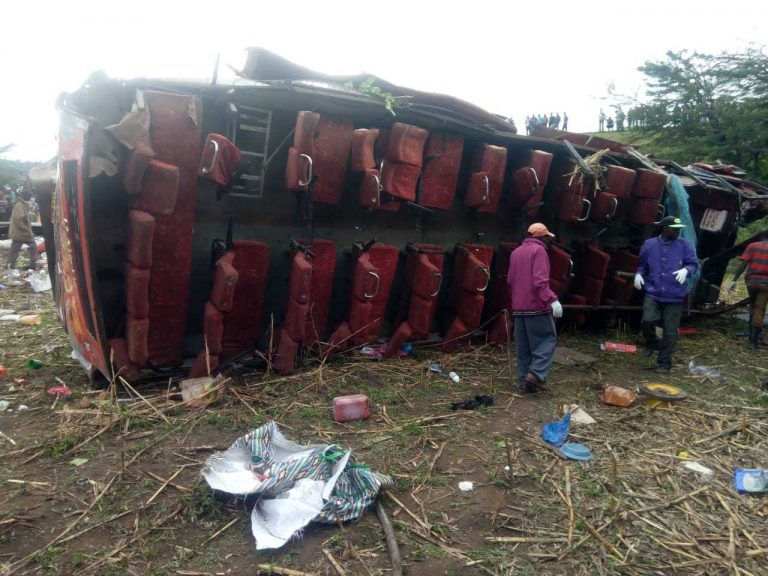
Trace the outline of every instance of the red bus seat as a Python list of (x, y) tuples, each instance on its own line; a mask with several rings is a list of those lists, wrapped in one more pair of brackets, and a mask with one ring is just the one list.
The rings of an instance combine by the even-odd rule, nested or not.
[(463, 136), (439, 132), (432, 132), (426, 144), (424, 155), (424, 164), (422, 174), (421, 194), (419, 198), (419, 204), (426, 207), (447, 210), (451, 208), (455, 196), (460, 169), (464, 143)]

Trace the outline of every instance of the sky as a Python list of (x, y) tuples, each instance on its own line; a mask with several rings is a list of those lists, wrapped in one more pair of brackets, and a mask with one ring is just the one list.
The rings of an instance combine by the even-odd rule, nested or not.
[(55, 156), (58, 115), (54, 107), (58, 93), (75, 91), (92, 72), (102, 70), (114, 78), (150, 77), (210, 79), (218, 52), (224, 63), (239, 67), (245, 47), (262, 46), (308, 68), (331, 74), (370, 73), (402, 86), (453, 95), (491, 111), (514, 119), (521, 133), (527, 114), (569, 113), (571, 131), (595, 131), (601, 107), (610, 115), (614, 102), (607, 98), (609, 84), (619, 93), (642, 96), (644, 83), (637, 68), (649, 60), (662, 60), (667, 51), (694, 50), (705, 53), (738, 52), (751, 43), (768, 44), (768, 20), (761, 2), (737, 0), (727, 2), (654, 0), (633, 3), (586, 0), (579, 2), (479, 0), (456, 2), (424, 0), (352, 1), (220, 0), (209, 2), (166, 0), (120, 2), (75, 0), (11, 0), (3, 4), (3, 31), (0, 37), (0, 144), (15, 144), (3, 157), (40, 162)]

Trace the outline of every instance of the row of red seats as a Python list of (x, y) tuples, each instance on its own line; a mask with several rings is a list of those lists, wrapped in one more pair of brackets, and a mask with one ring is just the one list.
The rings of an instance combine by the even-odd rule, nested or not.
[[(299, 192), (311, 189), (314, 202), (335, 205), (340, 201), (348, 169), (353, 173), (353, 185), (357, 191), (360, 205), (379, 210), (397, 211), (403, 202), (417, 202), (424, 207), (448, 210), (453, 204), (461, 170), (464, 140), (461, 135), (429, 130), (396, 121), (390, 129), (353, 129), (352, 121), (302, 110), (298, 115), (295, 128), (293, 146), (289, 149), (285, 173), (285, 188)], [(467, 181), (464, 206), (486, 213), (497, 213), (507, 165), (507, 148), (483, 143), (474, 151)], [(524, 204), (535, 205), (540, 202), (547, 179), (552, 154), (534, 150), (512, 181), (512, 198)]]
[(128, 215), (126, 266), (126, 300), (127, 314), (124, 337), (111, 340), (115, 367), (130, 377), (139, 367), (150, 365), (161, 367), (179, 365), (183, 359), (183, 342), (186, 331), (186, 319), (191, 259), (193, 225), (197, 194), (197, 171), (200, 153), (199, 119), (192, 118), (189, 112), (199, 109), (197, 99), (191, 96), (150, 91), (145, 91), (143, 97), (151, 122), (148, 141), (138, 142), (128, 156), (123, 172), (123, 185), (130, 199), (130, 211)]

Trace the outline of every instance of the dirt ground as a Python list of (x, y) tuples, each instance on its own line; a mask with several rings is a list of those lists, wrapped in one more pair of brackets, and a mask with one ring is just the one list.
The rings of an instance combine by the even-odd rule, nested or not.
[[(259, 372), (234, 374), (224, 398), (203, 412), (191, 412), (166, 396), (167, 385), (145, 386), (134, 392), (122, 386), (105, 391), (91, 390), (55, 318), (51, 293), (35, 294), (24, 284), (0, 290), (0, 308), (42, 315), (39, 326), (0, 322), (0, 361), (8, 371), (0, 380), (0, 398), (11, 405), (0, 417), (0, 574), (89, 574), (176, 575), (251, 574), (384, 575), (392, 573), (383, 533), (373, 512), (347, 525), (310, 525), (301, 538), (272, 553), (256, 552), (244, 503), (216, 498), (199, 475), (206, 458), (254, 427), (273, 418), (289, 438), (302, 442), (331, 442), (352, 448), (358, 460), (393, 476), (397, 486), (382, 499), (394, 525), (407, 575), (766, 574), (768, 547), (768, 496), (737, 495), (731, 484), (734, 468), (768, 468), (768, 402), (759, 387), (768, 377), (766, 348), (754, 354), (744, 347), (746, 323), (731, 316), (687, 321), (697, 332), (680, 336), (673, 374), (660, 380), (649, 368), (653, 362), (639, 354), (600, 352), (600, 341), (634, 342), (636, 331), (562, 328), (560, 344), (596, 357), (594, 365), (555, 366), (546, 393), (521, 397), (509, 386), (515, 360), (505, 350), (477, 344), (449, 356), (425, 347), (405, 359), (379, 362), (348, 353), (322, 365), (308, 358), (301, 373), (285, 379)], [(563, 403), (579, 403), (598, 423), (572, 426), (570, 440), (587, 444), (596, 456), (592, 462), (565, 461), (538, 438), (542, 425), (559, 417)], [(658, 380), (684, 388), (689, 398), (665, 409), (638, 402), (628, 409), (602, 404), (599, 391), (605, 383), (632, 388)], [(339, 425), (331, 420), (331, 399), (338, 394), (367, 393), (375, 405), (375, 415), (363, 422)], [(495, 405), (471, 411), (451, 411), (450, 404), (480, 394), (493, 395)], [(690, 360), (719, 369), (720, 378), (690, 375), (687, 365)], [(462, 375), (459, 384), (428, 372), (434, 361)], [(62, 381), (74, 391), (72, 397), (55, 401), (46, 391)], [(713, 470), (709, 476), (684, 468), (685, 456)], [(460, 481), (474, 482), (473, 491), (459, 491)], [(44, 364), (39, 370), (27, 367), (33, 357)]]

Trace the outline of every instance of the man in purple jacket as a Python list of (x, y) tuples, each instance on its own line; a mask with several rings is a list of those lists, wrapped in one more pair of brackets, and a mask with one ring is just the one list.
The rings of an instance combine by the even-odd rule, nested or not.
[[(660, 221), (661, 232), (659, 236), (646, 240), (641, 248), (638, 269), (635, 276), (634, 285), (637, 290), (645, 289), (642, 323), (642, 331), (646, 341), (645, 356), (652, 356), (654, 351), (658, 350), (656, 373), (669, 373), (672, 365), (672, 355), (677, 339), (684, 302), (688, 293), (687, 279), (698, 270), (698, 262), (693, 248), (685, 239), (679, 238), (680, 229), (685, 227), (680, 218), (669, 216)], [(656, 336), (656, 325), (660, 320), (663, 330), (663, 336), (660, 342)]]
[(543, 223), (534, 223), (528, 229), (528, 236), (520, 246), (511, 253), (507, 279), (510, 296), (510, 308), (515, 320), (515, 344), (519, 377), (518, 386), (526, 392), (535, 392), (543, 385), (550, 370), (557, 340), (556, 328), (553, 318), (561, 318), (563, 311), (556, 294), (549, 287), (550, 266), (547, 251), (548, 244), (554, 236)]

